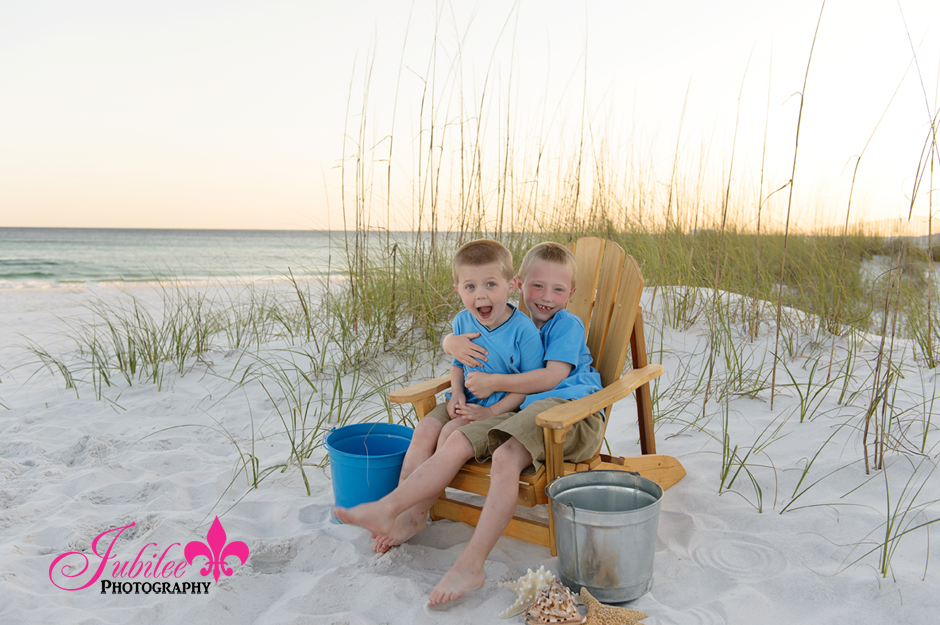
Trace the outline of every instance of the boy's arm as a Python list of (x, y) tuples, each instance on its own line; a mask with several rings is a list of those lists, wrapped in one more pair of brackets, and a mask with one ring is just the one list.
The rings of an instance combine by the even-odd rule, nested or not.
[(473, 404), (465, 403), (457, 408), (457, 415), (469, 421), (478, 421), (483, 420), (509, 412), (513, 412), (519, 408), (527, 396), (521, 393), (510, 393), (492, 405), (488, 407)]
[(575, 315), (565, 314), (554, 323), (546, 340), (544, 358), (547, 365), (542, 369), (532, 369), (532, 367), (522, 367), (523, 374), (490, 374), (472, 373), (465, 382), (466, 387), (478, 397), (483, 397), (480, 393), (510, 391), (533, 394), (552, 390), (570, 374), (584, 349), (584, 325)]
[(467, 377), (465, 385), (476, 397), (485, 398), (495, 392), (509, 392), (520, 393), (525, 395), (550, 391), (569, 375), (573, 367), (571, 363), (551, 360), (547, 362), (545, 368), (538, 369), (516, 374), (489, 374), (481, 372), (471, 372)]
[(478, 338), (480, 335), (479, 331), (465, 334), (448, 334), (442, 341), (442, 348), (445, 354), (449, 355), (466, 366), (473, 367), (481, 367), (483, 362), (487, 362), (488, 351), (480, 345), (473, 343), (471, 339)]
[(448, 401), (447, 406), (447, 411), (452, 420), (459, 416), (458, 411), (459, 407), (466, 405), (466, 397), (464, 385), (464, 374), (463, 369), (457, 366), (452, 366), (450, 371), (451, 385), (451, 397)]

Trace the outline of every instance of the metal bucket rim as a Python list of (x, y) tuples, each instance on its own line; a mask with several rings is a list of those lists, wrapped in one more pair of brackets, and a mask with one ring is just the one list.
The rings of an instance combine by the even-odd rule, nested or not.
[[(618, 475), (630, 475), (638, 479), (653, 485), (658, 490), (658, 494), (649, 492), (644, 490), (644, 492), (655, 497), (655, 501), (643, 507), (628, 511), (630, 513), (642, 511), (660, 504), (664, 495), (664, 491), (661, 486), (654, 481), (637, 473), (623, 471), (604, 469), (598, 469), (568, 474), (557, 478), (544, 486), (544, 493), (551, 502), (559, 506), (570, 507), (574, 507), (573, 505), (560, 501), (549, 493), (551, 485), (563, 480), (581, 475), (597, 474)], [(593, 515), (623, 515), (626, 511), (602, 511), (581, 509)]]

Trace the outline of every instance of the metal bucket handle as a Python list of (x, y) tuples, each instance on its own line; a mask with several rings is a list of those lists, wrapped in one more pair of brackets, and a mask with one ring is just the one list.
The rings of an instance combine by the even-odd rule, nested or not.
[(580, 564), (580, 557), (578, 545), (577, 533), (576, 509), (571, 502), (563, 504), (570, 508), (571, 512), (572, 522), (573, 542), (575, 553), (575, 569), (576, 579), (584, 579), (581, 577)]
[[(581, 560), (578, 547), (579, 543), (577, 536), (577, 530), (576, 509), (572, 503), (568, 502), (559, 502), (571, 509), (573, 542), (575, 553), (575, 573), (577, 579), (585, 579), (581, 576), (580, 565)], [(636, 507), (636, 501), (638, 486), (638, 478), (641, 477), (639, 472), (631, 471), (622, 471), (633, 476), (634, 508)]]

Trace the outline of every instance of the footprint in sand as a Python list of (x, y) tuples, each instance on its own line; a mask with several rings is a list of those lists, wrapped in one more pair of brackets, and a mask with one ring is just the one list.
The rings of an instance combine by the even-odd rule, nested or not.
[(61, 459), (62, 463), (69, 467), (81, 466), (88, 464), (92, 466), (98, 466), (117, 454), (117, 449), (108, 441), (103, 441), (95, 437), (86, 434), (76, 443), (70, 448), (62, 454)]
[(261, 573), (280, 573), (296, 557), (297, 551), (291, 541), (287, 538), (273, 541), (258, 541), (251, 547), (249, 564), (254, 572)]

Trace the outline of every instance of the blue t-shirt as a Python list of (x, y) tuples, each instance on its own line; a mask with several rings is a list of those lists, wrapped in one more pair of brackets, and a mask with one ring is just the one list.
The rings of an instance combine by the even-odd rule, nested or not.
[[(488, 362), (483, 362), (481, 367), (467, 367), (455, 359), (452, 365), (464, 368), (464, 380), (470, 372), (479, 371), (486, 373), (515, 374), (543, 368), (543, 344), (539, 331), (529, 317), (523, 314), (512, 304), (506, 304), (512, 310), (510, 318), (494, 329), (490, 329), (480, 323), (468, 310), (464, 309), (455, 316), (452, 326), (454, 335), (475, 332), (479, 332), (480, 336), (471, 341), (482, 346), (488, 351)], [(491, 406), (508, 394), (505, 392), (495, 392), (485, 399), (476, 398), (470, 391), (465, 389), (467, 402), (486, 407)]]
[(559, 311), (543, 325), (540, 331), (546, 361), (560, 361), (573, 365), (569, 375), (552, 390), (527, 396), (520, 409), (524, 409), (532, 402), (547, 398), (576, 399), (582, 398), (602, 389), (600, 374), (592, 366), (592, 357), (586, 345), (584, 325), (580, 318), (566, 309)]

